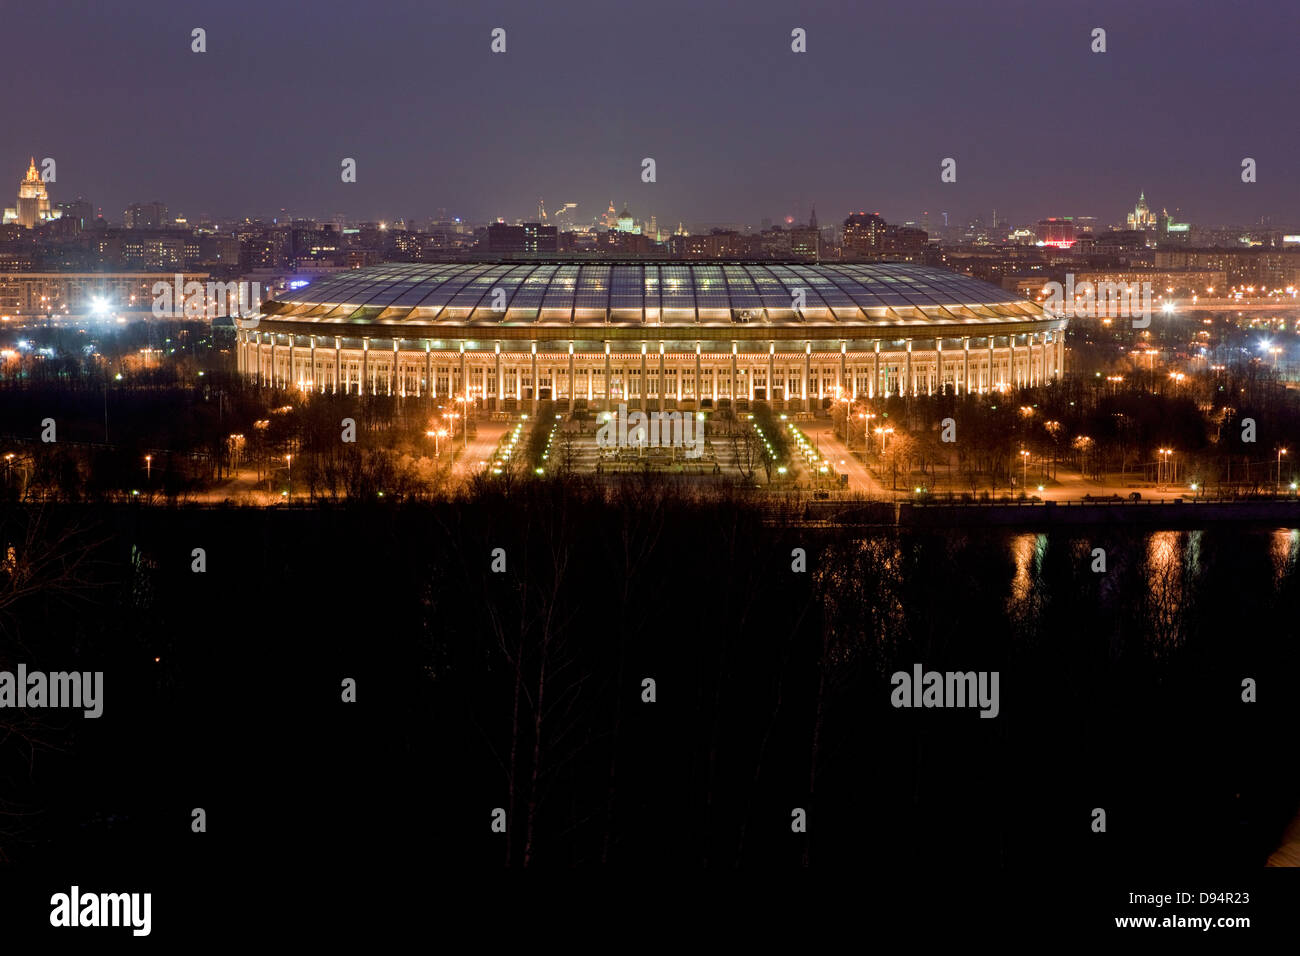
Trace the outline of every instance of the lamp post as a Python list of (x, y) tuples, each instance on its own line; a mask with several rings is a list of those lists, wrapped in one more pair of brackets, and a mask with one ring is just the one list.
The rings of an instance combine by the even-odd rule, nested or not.
[(1022, 449), (1018, 452), (1022, 458), (1022, 491), (1027, 483), (1027, 464), (1030, 454), (1027, 450)]
[(869, 451), (869, 433), (871, 420), (877, 417), (875, 413), (864, 413), (859, 413), (859, 417), (864, 421), (864, 450)]
[(147, 484), (151, 483), (151, 465), (152, 455), (146, 455), (145, 457), (147, 478)]
[(1276, 494), (1280, 495), (1280, 467), (1281, 457), (1288, 453), (1286, 448), (1279, 448), (1277, 454), (1277, 481)]
[(285, 454), (288, 472), (288, 492), (287, 497), (291, 502), (292, 496), (292, 454)]
[(456, 424), (455, 420), (461, 417), (457, 412), (448, 412), (444, 414), (444, 418), (448, 421), (451, 435), (454, 439), (455, 426)]
[(1173, 453), (1173, 449), (1161, 448), (1157, 450), (1160, 457), (1158, 464), (1157, 487), (1173, 480), (1173, 476), (1170, 473), (1170, 458)]

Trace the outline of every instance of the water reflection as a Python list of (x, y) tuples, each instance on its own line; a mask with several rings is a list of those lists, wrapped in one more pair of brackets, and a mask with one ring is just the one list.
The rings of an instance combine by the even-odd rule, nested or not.
[(1011, 586), (1011, 600), (1018, 603), (1028, 600), (1035, 585), (1041, 579), (1043, 563), (1047, 550), (1048, 536), (1042, 533), (1016, 535), (1012, 541), (1012, 549), (1015, 571)]
[[(1034, 627), (1046, 608), (1057, 601), (1087, 595), (1100, 609), (1108, 609), (1128, 624), (1124, 632), (1137, 637), (1154, 653), (1182, 646), (1212, 604), (1232, 594), (1236, 600), (1267, 601), (1300, 572), (1300, 529), (1207, 531), (1207, 530), (1136, 532), (1112, 531), (1087, 538), (1059, 538), (1051, 542), (1048, 534), (1012, 534), (1003, 540), (1011, 571), (1005, 594), (1009, 618)], [(1059, 550), (1056, 561), (1046, 561), (1053, 542)], [(1099, 566), (1098, 548), (1104, 550), (1104, 572)]]
[(1271, 534), (1270, 543), (1270, 555), (1272, 560), (1274, 573), (1274, 583), (1279, 583), (1295, 572), (1298, 548), (1300, 548), (1300, 529), (1277, 529)]
[(1186, 585), (1187, 578), (1193, 573), (1191, 565), (1191, 549), (1186, 540), (1188, 533), (1164, 531), (1150, 534), (1146, 545), (1145, 575), (1148, 586), (1145, 595), (1146, 622), (1153, 642), (1158, 646), (1168, 647), (1177, 645), (1184, 636), (1182, 625), (1190, 598)]

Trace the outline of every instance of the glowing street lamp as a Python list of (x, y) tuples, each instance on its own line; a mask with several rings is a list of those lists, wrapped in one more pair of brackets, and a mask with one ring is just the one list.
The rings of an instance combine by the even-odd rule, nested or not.
[(145, 457), (147, 477), (147, 482), (151, 481), (151, 465), (152, 455), (146, 455)]
[(1161, 448), (1157, 450), (1160, 457), (1158, 465), (1157, 485), (1163, 484), (1167, 480), (1172, 482), (1173, 476), (1169, 472), (1170, 458), (1174, 452), (1173, 449)]
[(1277, 453), (1277, 492), (1280, 496), (1280, 469), (1281, 457), (1287, 454), (1287, 449), (1280, 447)]
[(869, 433), (871, 420), (878, 416), (874, 413), (861, 412), (858, 417), (864, 421), (864, 447), (869, 447)]
[(1022, 459), (1022, 489), (1027, 483), (1027, 465), (1030, 454), (1028, 450), (1022, 449), (1019, 452)]
[(292, 454), (286, 454), (285, 458), (288, 470), (288, 493), (287, 497), (291, 499), (292, 495)]

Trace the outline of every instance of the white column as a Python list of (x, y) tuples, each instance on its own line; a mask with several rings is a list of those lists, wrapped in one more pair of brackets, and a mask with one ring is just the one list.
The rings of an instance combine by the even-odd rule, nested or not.
[(657, 390), (657, 406), (660, 411), (665, 410), (665, 346), (662, 340), (659, 344), (659, 370)]
[(811, 412), (812, 408), (811, 397), (809, 393), (810, 386), (811, 342), (806, 342), (805, 349), (805, 355), (802, 380), (802, 395), (804, 410), (806, 412)]
[[(699, 410), (701, 403), (701, 344), (697, 341), (696, 348), (694, 386), (695, 390), (694, 394), (695, 408)], [(734, 367), (734, 356), (733, 358), (733, 369)], [(734, 405), (734, 394), (733, 396), (733, 407)]]

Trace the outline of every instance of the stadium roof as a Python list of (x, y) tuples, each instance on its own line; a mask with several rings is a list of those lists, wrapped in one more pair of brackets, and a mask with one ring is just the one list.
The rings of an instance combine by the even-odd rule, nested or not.
[(942, 325), (975, 326), (1042, 321), (1048, 318), (1038, 305), (989, 283), (928, 266), (890, 263), (794, 263), (694, 261), (592, 263), (552, 261), (521, 262), (393, 263), (333, 275), (287, 293), (263, 306), (263, 315), (277, 322), (331, 327), (330, 334), (347, 334), (348, 325), (476, 328), (598, 326), (633, 328), (644, 325), (693, 327), (764, 326), (919, 326)]

